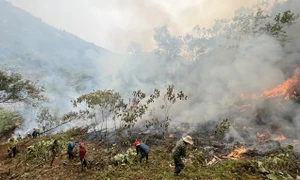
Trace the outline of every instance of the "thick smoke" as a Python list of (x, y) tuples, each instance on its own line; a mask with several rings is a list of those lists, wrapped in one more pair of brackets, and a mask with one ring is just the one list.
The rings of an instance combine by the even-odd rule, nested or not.
[[(259, 28), (272, 21), (276, 14), (288, 10), (297, 13), (300, 9), (300, 3), (296, 0), (291, 0), (287, 2), (274, 4), (260, 4), (252, 8), (243, 8), (236, 10), (236, 18), (219, 19), (209, 28), (204, 28), (200, 20), (194, 20), (187, 23), (199, 24), (192, 31), (181, 36), (177, 35), (187, 30), (181, 31), (172, 30), (180, 27), (180, 22), (176, 22), (178, 26), (162, 26), (154, 30), (150, 40), (155, 40), (156, 48), (151, 52), (143, 52), (144, 45), (132, 44), (128, 49), (128, 53), (110, 56), (106, 61), (98, 60), (95, 66), (98, 71), (92, 81), (87, 83), (82, 93), (98, 89), (113, 89), (128, 98), (132, 90), (140, 89), (145, 92), (150, 93), (156, 88), (161, 90), (166, 88), (167, 84), (174, 84), (177, 90), (183, 90), (188, 96), (188, 100), (175, 104), (170, 111), (172, 121), (171, 126), (177, 126), (184, 122), (194, 124), (203, 124), (213, 121), (217, 121), (223, 118), (229, 118), (231, 122), (239, 122), (248, 126), (257, 125), (255, 114), (258, 109), (265, 109), (268, 114), (260, 119), (264, 124), (260, 127), (263, 129), (275, 124), (280, 127), (286, 132), (294, 130), (293, 138), (300, 136), (297, 131), (300, 127), (299, 121), (300, 115), (297, 109), (299, 105), (290, 101), (284, 101), (281, 109), (271, 101), (259, 100), (251, 100), (252, 106), (242, 112), (232, 107), (232, 103), (241, 103), (239, 99), (240, 94), (250, 95), (254, 93), (261, 94), (264, 90), (274, 88), (288, 78), (292, 76), (295, 69), (299, 64), (299, 19), (293, 24), (284, 29), (289, 37), (284, 46), (275, 38), (265, 33), (259, 33)], [(52, 81), (53, 86), (63, 90), (59, 100), (49, 106), (65, 110), (72, 109), (71, 99), (81, 94), (63, 86), (67, 80), (61, 79)], [(256, 13), (259, 7), (270, 10), (272, 16), (259, 22), (259, 27), (255, 26), (251, 13)], [(155, 108), (156, 116), (162, 121), (163, 114), (160, 108), (162, 101), (158, 101), (150, 107)], [(176, 21), (188, 20), (190, 16), (184, 16)], [(149, 43), (149, 38), (145, 37), (141, 42)], [(158, 26), (164, 24), (159, 21)], [(117, 36), (114, 32), (114, 37), (121, 39)], [(157, 15), (149, 18), (158, 18)], [(152, 118), (146, 116), (142, 119)], [(169, 19), (162, 18), (165, 22)], [(190, 133), (196, 129), (190, 129)], [(136, 3), (142, 6), (143, 3)], [(129, 6), (127, 3), (122, 6)]]
[(44, 21), (57, 28), (62, 29), (77, 35), (86, 40), (95, 43), (100, 46), (120, 52), (124, 52), (130, 43), (133, 41), (140, 43), (144, 50), (152, 50), (155, 46), (155, 42), (153, 38), (153, 28), (165, 24), (169, 24), (171, 32), (180, 35), (187, 32), (197, 24), (201, 24), (201, 26), (207, 27), (211, 26), (216, 19), (225, 18), (229, 18), (233, 16), (235, 10), (241, 7), (250, 7), (261, 0), (229, 0), (225, 1), (213, 0), (197, 0), (179, 1), (175, 3), (173, 0), (154, 0), (150, 1), (146, 0), (113, 0), (109, 1), (103, 0), (91, 0), (87, 1), (75, 0), (66, 0), (63, 4), (60, 0), (55, 0), (44, 2), (33, 0), (26, 1), (20, 0), (9, 0), (16, 6), (22, 8), (40, 18)]
[[(298, 137), (297, 131), (300, 127), (299, 120), (298, 104), (291, 101), (283, 101), (281, 106), (276, 105), (276, 101), (260, 99), (251, 101), (251, 106), (242, 112), (230, 106), (233, 102), (242, 105), (239, 98), (241, 94), (250, 95), (254, 93), (260, 94), (265, 90), (274, 88), (281, 84), (288, 78), (292, 76), (299, 63), (299, 19), (292, 25), (285, 27), (288, 37), (284, 47), (277, 38), (264, 33), (260, 33), (259, 28), (272, 21), (276, 14), (289, 10), (296, 13), (300, 10), (299, 1), (290, 1), (265, 7), (261, 4), (252, 8), (239, 9), (234, 19), (220, 19), (210, 28), (203, 28), (195, 27), (192, 32), (182, 36), (173, 35), (164, 27), (156, 29), (154, 35), (157, 45), (156, 51), (151, 54), (139, 52), (140, 48), (135, 44), (128, 52), (135, 52), (120, 64), (117, 73), (112, 71), (106, 75), (112, 83), (110, 87), (117, 90), (141, 89), (148, 92), (155, 88), (166, 89), (166, 84), (173, 83), (178, 90), (182, 90), (189, 96), (189, 100), (173, 106), (171, 110), (172, 125), (177, 126), (183, 122), (194, 124), (217, 121), (223, 118), (229, 118), (231, 122), (237, 122), (257, 129), (251, 133), (256, 133), (258, 128), (263, 130), (276, 125), (285, 134), (291, 131), (296, 133), (290, 134), (290, 138)], [(255, 22), (250, 17), (257, 12), (259, 6), (270, 11), (271, 17), (261, 20), (256, 27)], [(259, 125), (256, 115), (258, 109), (264, 109), (265, 113), (260, 119), (263, 124)], [(152, 106), (158, 111), (162, 101)], [(157, 112), (159, 119), (163, 119), (163, 114)]]

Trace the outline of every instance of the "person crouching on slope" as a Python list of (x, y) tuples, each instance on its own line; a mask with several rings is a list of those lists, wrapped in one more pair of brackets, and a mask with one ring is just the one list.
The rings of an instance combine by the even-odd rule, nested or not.
[(172, 150), (172, 155), (174, 160), (175, 166), (174, 175), (177, 176), (178, 176), (180, 172), (184, 169), (184, 164), (181, 159), (182, 155), (184, 158), (186, 155), (186, 147), (188, 144), (192, 145), (193, 143), (192, 138), (191, 136), (187, 136), (181, 139), (177, 142), (175, 147)]
[[(146, 157), (146, 162), (148, 162), (148, 155), (150, 150), (148, 146), (143, 143), (138, 143), (134, 143), (135, 147), (136, 145), (137, 155), (140, 153), (141, 153), (140, 159), (139, 160), (141, 164), (142, 160), (142, 159)], [(137, 140), (135, 141), (137, 142)]]
[(9, 158), (17, 156), (16, 155), (17, 148), (16, 147), (18, 143), (18, 140), (13, 137), (11, 137), (8, 143), (8, 154)]
[(67, 151), (68, 155), (68, 159), (71, 160), (75, 159), (74, 158), (74, 154), (73, 151), (75, 147), (77, 142), (73, 142), (73, 138), (70, 138), (70, 142), (68, 144)]
[(83, 169), (83, 168), (87, 166), (86, 156), (86, 152), (87, 152), (84, 146), (84, 143), (80, 142), (82, 143), (79, 143), (79, 155), (82, 167), (82, 171)]

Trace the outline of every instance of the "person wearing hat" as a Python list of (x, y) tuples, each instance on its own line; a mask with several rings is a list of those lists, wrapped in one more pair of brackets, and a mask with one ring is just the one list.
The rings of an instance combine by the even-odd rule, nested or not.
[(38, 128), (33, 128), (32, 137), (35, 138), (40, 135), (40, 129)]
[(185, 157), (186, 155), (186, 147), (188, 144), (192, 145), (193, 143), (192, 137), (190, 136), (185, 136), (177, 142), (175, 147), (172, 150), (172, 154), (174, 161), (175, 166), (174, 175), (177, 176), (178, 176), (180, 172), (184, 169), (184, 164), (181, 159), (181, 157)]
[(15, 157), (17, 149), (16, 147), (18, 143), (18, 140), (13, 137), (11, 137), (8, 143), (8, 154), (9, 158), (14, 157)]
[(146, 144), (142, 143), (140, 143), (136, 140), (134, 143), (134, 144), (136, 147), (137, 155), (138, 155), (140, 151), (141, 154), (140, 158), (139, 160), (141, 164), (143, 158), (146, 158), (146, 161), (148, 161), (148, 155), (150, 150), (148, 146)]
[(84, 143), (80, 142), (79, 145), (79, 155), (82, 166), (82, 171), (83, 169), (83, 168), (87, 166), (86, 155), (86, 151), (87, 153), (85, 146), (84, 148)]
[(139, 154), (139, 148), (136, 146), (139, 144), (139, 140), (138, 142), (137, 138), (133, 144), (136, 148), (136, 153)]

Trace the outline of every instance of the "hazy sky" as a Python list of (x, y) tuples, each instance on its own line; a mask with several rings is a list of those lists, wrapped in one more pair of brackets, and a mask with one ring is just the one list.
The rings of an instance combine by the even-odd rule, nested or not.
[(243, 6), (248, 7), (261, 0), (10, 0), (12, 4), (23, 9), (40, 18), (45, 22), (59, 29), (64, 29), (69, 32), (78, 36), (83, 39), (114, 51), (121, 52), (125, 50), (130, 42), (134, 41), (141, 44), (144, 49), (148, 50), (152, 49), (155, 45), (153, 38), (153, 29), (158, 26), (165, 24), (169, 25), (172, 32), (177, 34), (181, 34), (190, 30), (196, 25), (205, 26), (211, 26), (216, 18), (224, 18), (233, 16), (235, 10)]

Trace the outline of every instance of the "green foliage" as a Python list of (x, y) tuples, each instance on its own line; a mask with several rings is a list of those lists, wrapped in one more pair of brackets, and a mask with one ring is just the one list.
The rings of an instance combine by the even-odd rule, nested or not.
[(113, 158), (115, 162), (119, 165), (124, 164), (130, 164), (130, 165), (134, 164), (135, 159), (136, 155), (136, 151), (134, 149), (130, 148), (125, 152), (127, 153), (122, 154), (120, 153), (114, 156)]
[(2, 71), (0, 71), (0, 91), (2, 92), (0, 98), (0, 103), (9, 103), (22, 102), (34, 105), (41, 101), (45, 101), (46, 99), (43, 94), (44, 90), (43, 88), (38, 86), (34, 83), (28, 80), (23, 80), (23, 77), (18, 73), (7, 74), (6, 72)]
[(120, 97), (119, 93), (115, 92), (112, 90), (97, 90), (99, 91), (92, 92), (88, 94), (83, 95), (77, 98), (77, 100), (73, 102), (73, 104), (76, 108), (78, 103), (82, 103), (85, 102), (88, 107), (89, 108), (93, 108), (100, 107), (100, 109), (106, 109), (111, 112), (116, 105), (121, 99), (120, 100), (121, 96)]
[(226, 132), (227, 132), (230, 126), (230, 122), (229, 124), (227, 117), (226, 119), (223, 119), (220, 123), (220, 125), (216, 124), (215, 128), (215, 132), (214, 133), (215, 137), (224, 137)]
[(197, 166), (199, 167), (203, 167), (205, 165), (205, 161), (206, 157), (204, 153), (203, 152), (196, 149), (197, 150), (193, 150), (190, 154), (189, 157), (191, 160), (194, 166), (197, 167)]
[(29, 158), (42, 158), (40, 159), (45, 160), (49, 159), (48, 149), (49, 149), (53, 142), (53, 139), (52, 141), (50, 140), (46, 141), (42, 140), (44, 141), (39, 141), (36, 143), (26, 148), (26, 152)]
[(14, 112), (8, 110), (2, 109), (0, 109), (0, 131), (1, 133), (11, 129), (15, 127), (16, 125), (16, 123), (22, 123), (23, 121), (22, 117), (18, 114)]
[(261, 161), (257, 161), (258, 169), (261, 173), (266, 174), (267, 178), (270, 179), (277, 179), (277, 177), (280, 179), (288, 179), (291, 177), (296, 178), (298, 172), (297, 171), (300, 167), (300, 166), (299, 162), (295, 161), (293, 156), (292, 158), (289, 154), (278, 154), (277, 156), (271, 157), (266, 157), (262, 160)]
[[(47, 161), (50, 159), (51, 155), (51, 147), (54, 141), (55, 140), (51, 139), (49, 140), (40, 140), (33, 144), (27, 147), (26, 150), (27, 159), (34, 160), (32, 161), (39, 162)], [(61, 139), (58, 143), (57, 153), (56, 154), (57, 156), (67, 147), (68, 143), (67, 139)]]
[(115, 92), (112, 90), (97, 90), (99, 91), (92, 92), (81, 96), (77, 98), (77, 100), (73, 102), (73, 104), (76, 108), (79, 103), (85, 103), (87, 107), (87, 108), (91, 109), (95, 112), (91, 114), (90, 113), (89, 118), (94, 118), (95, 120), (95, 125), (97, 125), (97, 119), (96, 114), (99, 113), (101, 114), (101, 121), (102, 119), (101, 130), (105, 121), (106, 123), (106, 133), (107, 131), (107, 123), (109, 116), (115, 113), (117, 108), (119, 108), (123, 106), (123, 99), (121, 99), (121, 97), (119, 93)]
[(124, 104), (122, 111), (115, 111), (115, 117), (113, 118), (120, 118), (123, 123), (124, 123), (123, 128), (133, 128), (138, 119), (142, 117), (146, 112), (148, 109), (149, 104), (153, 103), (155, 99), (159, 97), (160, 95), (160, 91), (156, 89), (155, 89), (153, 93), (153, 95), (152, 93), (146, 101), (145, 99), (145, 103), (142, 103), (142, 101), (146, 98), (146, 94), (140, 90), (136, 91), (133, 91), (132, 96), (133, 96), (132, 100), (130, 100), (128, 104)]
[(298, 15), (296, 15), (289, 10), (284, 12), (283, 13), (283, 14), (280, 13), (276, 15), (276, 16), (273, 23), (267, 23), (265, 28), (266, 32), (273, 36), (274, 36), (280, 40), (282, 44), (283, 45), (284, 45), (283, 43), (286, 41), (287, 35), (285, 31), (283, 29), (285, 25), (290, 25), (299, 17), (299, 13)]

